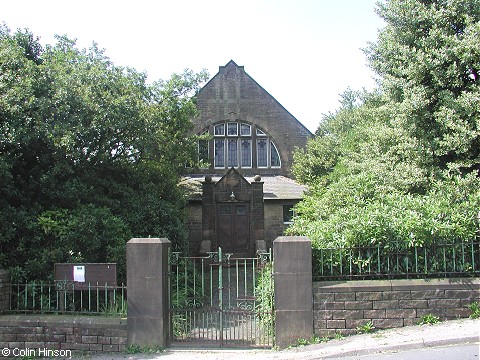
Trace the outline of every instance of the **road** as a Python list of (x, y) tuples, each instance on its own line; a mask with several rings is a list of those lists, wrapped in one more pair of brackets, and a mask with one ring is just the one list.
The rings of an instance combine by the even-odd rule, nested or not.
[[(390, 352), (372, 355), (354, 356), (334, 358), (340, 360), (420, 360), (480, 360), (480, 343), (475, 344), (465, 344), (442, 347), (422, 348), (396, 352)], [(335, 359), (327, 357), (325, 359)]]

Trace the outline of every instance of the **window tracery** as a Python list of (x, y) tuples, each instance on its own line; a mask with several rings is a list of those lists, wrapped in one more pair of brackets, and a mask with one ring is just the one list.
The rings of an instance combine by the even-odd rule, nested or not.
[[(211, 159), (213, 162), (213, 167), (218, 169), (231, 167), (242, 168), (281, 168), (281, 161), (278, 150), (270, 136), (256, 125), (238, 122), (223, 122), (213, 125), (210, 130), (213, 138), (210, 142), (203, 140), (199, 141), (199, 159), (207, 164), (210, 157), (210, 151), (214, 151)], [(207, 134), (210, 131), (206, 130), (203, 134)]]

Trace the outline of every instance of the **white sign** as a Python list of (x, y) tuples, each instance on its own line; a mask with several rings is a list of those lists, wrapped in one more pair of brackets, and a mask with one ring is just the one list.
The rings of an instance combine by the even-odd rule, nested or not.
[(85, 266), (74, 266), (73, 273), (73, 280), (77, 282), (85, 282)]

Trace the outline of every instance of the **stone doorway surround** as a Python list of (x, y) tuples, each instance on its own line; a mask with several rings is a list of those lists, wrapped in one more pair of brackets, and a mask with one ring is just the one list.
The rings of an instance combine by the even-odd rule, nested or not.
[(247, 228), (242, 233), (248, 238), (240, 240), (236, 239), (231, 240), (240, 242), (231, 246), (234, 250), (238, 248), (236, 255), (247, 256), (253, 256), (256, 252), (265, 250), (264, 221), (263, 184), (259, 175), (255, 176), (253, 182), (249, 182), (235, 169), (231, 167), (221, 179), (216, 182), (213, 181), (211, 176), (205, 176), (205, 180), (202, 185), (202, 240), (200, 246), (200, 254), (206, 254), (221, 245), (222, 239), (217, 238), (221, 230), (225, 225), (220, 223), (219, 209), (222, 205), (241, 203), (247, 206), (248, 219), (245, 219), (243, 223)]

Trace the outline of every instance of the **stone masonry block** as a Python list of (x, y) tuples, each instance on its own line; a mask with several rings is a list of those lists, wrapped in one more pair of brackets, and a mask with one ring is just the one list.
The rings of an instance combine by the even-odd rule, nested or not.
[(471, 312), (471, 310), (467, 308), (448, 308), (450, 309), (445, 309), (445, 315), (447, 318), (451, 318), (454, 319), (459, 317), (462, 318), (467, 318), (470, 316)]
[(96, 336), (82, 336), (82, 343), (86, 343), (90, 344), (93, 343), (97, 343), (98, 341), (98, 337)]
[(422, 318), (423, 316), (430, 315), (438, 316), (440, 319), (444, 319), (446, 316), (446, 309), (439, 309), (432, 308), (428, 309), (417, 309), (417, 318)]
[(20, 334), (16, 334), (16, 340), (19, 341), (30, 341), (28, 342), (37, 341), (43, 341), (45, 340), (43, 335), (41, 334), (22, 333), (18, 333)]
[(399, 307), (399, 301), (404, 301), (402, 300), (385, 300), (383, 301), (374, 301), (373, 304), (373, 309), (398, 309)]
[(25, 342), (25, 348), (44, 348), (45, 346), (45, 342), (43, 341), (34, 341), (32, 342)]
[(461, 301), (462, 307), (467, 307), (471, 305), (473, 303), (471, 302), (476, 302), (480, 303), (480, 298), (475, 298), (477, 299), (462, 299)]
[(367, 319), (382, 319), (386, 318), (386, 310), (384, 309), (379, 309), (377, 310), (364, 310), (363, 315), (364, 318)]
[(346, 322), (346, 328), (349, 329), (357, 329), (355, 328), (365, 325), (368, 321), (369, 323), (370, 319), (347, 319)]
[(12, 342), (16, 341), (16, 338), (17, 334), (3, 334), (0, 332), (1, 337), (2, 341), (7, 342)]
[(330, 302), (335, 300), (335, 294), (333, 293), (318, 293), (314, 291), (314, 301), (319, 303), (326, 302), (326, 301)]
[(45, 348), (49, 349), (50, 350), (60, 350), (61, 348), (61, 342), (45, 342)]
[(81, 343), (82, 341), (82, 336), (80, 335), (66, 335), (66, 342), (69, 343)]
[(314, 328), (317, 329), (326, 329), (327, 320), (315, 320), (314, 323)]
[(479, 292), (478, 291), (468, 290), (445, 290), (445, 298), (462, 299), (474, 299), (479, 296)]
[(399, 300), (399, 307), (402, 308), (409, 308), (420, 309), (424, 309), (428, 308), (428, 301), (426, 300)]
[(317, 319), (322, 319), (324, 320), (333, 319), (333, 314), (332, 310), (318, 310), (314, 312), (314, 318)]
[(82, 335), (97, 336), (103, 336), (105, 331), (105, 329), (101, 328), (84, 328), (86, 329), (82, 329)]
[(362, 310), (367, 309), (365, 310), (373, 309), (373, 305), (372, 301), (346, 301), (344, 304), (344, 308), (347, 310), (356, 309), (360, 309)]
[(327, 320), (327, 329), (345, 329), (346, 327), (346, 321), (344, 320)]
[(107, 352), (118, 352), (119, 350), (118, 345), (102, 345), (102, 351)]
[(417, 325), (419, 322), (419, 318), (405, 318), (404, 321), (404, 326), (410, 326)]
[(383, 293), (381, 292), (357, 292), (356, 295), (355, 299), (358, 300), (383, 300)]
[(382, 329), (394, 328), (403, 327), (404, 325), (403, 319), (373, 319), (372, 321), (373, 325), (377, 328)]
[(415, 291), (411, 291), (412, 296), (411, 298), (416, 300), (427, 299), (434, 299), (445, 298), (445, 290), (438, 289), (436, 290), (429, 290)]
[(355, 293), (353, 292), (346, 292), (344, 293), (335, 293), (335, 301), (354, 301), (355, 299)]
[(428, 307), (431, 308), (457, 308), (461, 307), (461, 299), (431, 299), (429, 300), (428, 301)]
[(99, 336), (98, 337), (98, 344), (103, 344), (107, 345), (111, 344), (111, 337)]
[(409, 291), (387, 291), (383, 293), (383, 299), (386, 300), (404, 300), (411, 299), (411, 292)]
[(125, 345), (126, 343), (126, 338), (124, 337), (112, 337), (111, 340), (111, 344), (118, 344), (116, 345), (120, 344)]
[(9, 342), (7, 347), (10, 349), (19, 348), (25, 348), (25, 343), (23, 342)]
[(89, 349), (90, 351), (94, 351), (99, 352), (103, 350), (103, 348), (102, 344), (90, 344)]
[(344, 310), (345, 308), (345, 303), (343, 302), (325, 302), (324, 307), (327, 310)]
[(362, 319), (363, 317), (363, 310), (333, 310), (333, 319)]
[(386, 312), (386, 318), (401, 318), (405, 319), (406, 318), (415, 318), (416, 316), (416, 309), (397, 309), (399, 310), (391, 309), (387, 309)]

